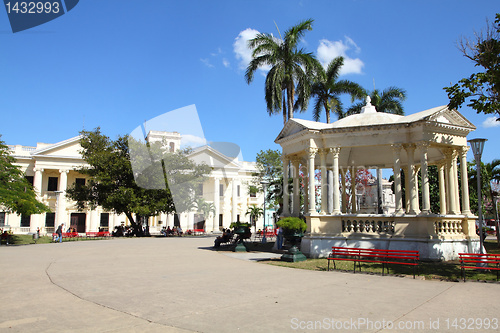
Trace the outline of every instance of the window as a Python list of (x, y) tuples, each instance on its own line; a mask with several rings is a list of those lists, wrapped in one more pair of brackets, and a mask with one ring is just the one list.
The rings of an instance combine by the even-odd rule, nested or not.
[(23, 215), (25, 214), (21, 215), (21, 222), (20, 227), (30, 227), (30, 225), (31, 215)]
[(240, 222), (240, 216), (241, 215), (237, 214), (237, 222)]
[(223, 214), (219, 214), (219, 224), (220, 230), (222, 226), (223, 228)]
[(100, 227), (108, 228), (109, 226), (109, 213), (101, 213), (100, 220)]
[(224, 195), (223, 190), (224, 192), (224, 186), (225, 185), (221, 184), (219, 186), (219, 196), (223, 196)]
[(46, 227), (54, 227), (55, 225), (55, 213), (46, 213), (45, 226)]
[(203, 184), (199, 184), (195, 192), (196, 195), (198, 196), (202, 196), (203, 194)]
[(180, 227), (180, 223), (179, 214), (174, 214), (174, 226), (176, 227)]
[(176, 143), (172, 142), (169, 144), (170, 152), (174, 152), (175, 150), (175, 144)]
[(34, 184), (34, 177), (32, 176), (25, 176), (25, 178), (28, 182), (29, 183), (32, 185)]
[(85, 186), (86, 182), (86, 179), (84, 178), (76, 178), (75, 181), (75, 185), (80, 186)]
[(5, 225), (5, 214), (7, 213), (3, 212), (0, 212), (0, 227), (4, 227)]
[(237, 185), (237, 197), (240, 197), (240, 185)]
[(48, 177), (48, 184), (47, 191), (57, 191), (58, 189), (58, 177)]

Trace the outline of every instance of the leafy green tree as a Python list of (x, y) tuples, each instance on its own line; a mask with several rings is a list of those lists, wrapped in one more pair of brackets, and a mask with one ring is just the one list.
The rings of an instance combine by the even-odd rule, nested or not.
[(485, 70), (472, 74), (470, 77), (462, 79), (457, 83), (452, 86), (443, 88), (447, 93), (450, 100), (448, 107), (452, 109), (459, 108), (468, 100), (468, 106), (474, 109), (477, 113), (496, 114), (498, 120), (500, 116), (500, 14), (496, 13), (495, 23), (491, 25), (487, 24), (487, 29), (485, 33), (476, 34), (475, 40), (462, 39), (459, 44), (459, 48), (465, 57), (473, 61), (477, 67), (481, 67)]
[(318, 70), (312, 85), (312, 96), (316, 97), (316, 101), (314, 105), (313, 118), (315, 121), (319, 121), (321, 110), (324, 109), (326, 114), (326, 122), (330, 124), (330, 112), (335, 113), (339, 118), (343, 118), (343, 110), (340, 98), (340, 94), (349, 94), (354, 102), (354, 99), (362, 99), (366, 94), (365, 90), (357, 83), (347, 80), (338, 80), (340, 70), (344, 63), (344, 58), (340, 56), (332, 60), (328, 65), (326, 70), (320, 65), (318, 66)]
[[(294, 107), (301, 110), (306, 110), (310, 96), (310, 83), (317, 64), (312, 53), (308, 53), (303, 49), (298, 49), (298, 44), (300, 40), (304, 35), (306, 31), (312, 30), (313, 19), (308, 19), (292, 27), (285, 32), (284, 38), (277, 38), (271, 34), (267, 33), (260, 33), (254, 39), (249, 40), (248, 45), (252, 52), (252, 59), (246, 70), (245, 77), (248, 84), (253, 81), (255, 71), (259, 68), (265, 66), (271, 66), (265, 81), (265, 98), (268, 112), (270, 115), (278, 113), (282, 111), (284, 124), (288, 119), (293, 118)], [(295, 100), (297, 94), (297, 102)]]
[(258, 172), (254, 174), (251, 182), (250, 191), (262, 192), (263, 190), (261, 183), (264, 179), (270, 182), (265, 193), (267, 193), (266, 204), (267, 207), (275, 209), (279, 208), (282, 201), (283, 164), (281, 158), (281, 153), (277, 150), (272, 150), (268, 150), (259, 152), (256, 157), (256, 161)]
[[(160, 142), (148, 145), (148, 149), (140, 150), (136, 146), (143, 144), (127, 136), (120, 136), (114, 141), (101, 133), (99, 128), (93, 131), (82, 131), (81, 145), (83, 149), (81, 155), (88, 165), (77, 170), (90, 178), (85, 185), (77, 185), (67, 190), (68, 196), (75, 201), (78, 208), (83, 209), (88, 206), (92, 208), (100, 206), (107, 210), (126, 215), (136, 235), (141, 236), (142, 232), (140, 223), (134, 219), (134, 214), (141, 216), (154, 216), (160, 213), (180, 213), (193, 207), (194, 195), (194, 189), (204, 180), (203, 176), (210, 172), (210, 168), (206, 165), (198, 166), (188, 159), (187, 155), (188, 151), (167, 152)], [(134, 168), (132, 168), (130, 147), (134, 148)], [(174, 191), (177, 195), (174, 201)]]
[(50, 211), (49, 207), (38, 201), (32, 185), (27, 181), (20, 167), (15, 164), (15, 159), (10, 155), (8, 146), (0, 139), (0, 205), (2, 209), (8, 212), (13, 212), (19, 215), (23, 214), (24, 215), (39, 214)]
[[(380, 94), (380, 90), (375, 89), (370, 93), (371, 103), (373, 105), (376, 107), (377, 112), (382, 112), (395, 114), (400, 115), (404, 115), (404, 109), (402, 103), (406, 98), (406, 91), (403, 89), (395, 87), (389, 87)], [(362, 108), (365, 104), (364, 102), (360, 102), (353, 105), (347, 110), (346, 116), (349, 115), (356, 114), (361, 112)]]

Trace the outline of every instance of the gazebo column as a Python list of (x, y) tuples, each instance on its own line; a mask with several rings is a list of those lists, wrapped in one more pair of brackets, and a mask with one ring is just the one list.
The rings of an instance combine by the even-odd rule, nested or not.
[(446, 174), (445, 172), (447, 186), (446, 190), (447, 196), (447, 213), (450, 214), (455, 215), (458, 213), (457, 211), (455, 195), (456, 194), (455, 187), (454, 175), (453, 166), (453, 149), (446, 149), (444, 153), (446, 157)]
[(406, 214), (408, 214), (410, 210), (410, 196), (411, 198), (410, 191), (410, 177), (409, 168), (407, 165), (405, 169), (404, 167), (405, 181), (405, 208), (404, 210)]
[(328, 204), (328, 200), (327, 195), (328, 195), (327, 184), (327, 179), (326, 158), (327, 150), (325, 149), (320, 149), (319, 151), (321, 167), (321, 209), (320, 214), (322, 215), (326, 215), (328, 209), (327, 204)]
[(418, 207), (418, 194), (416, 182), (415, 171), (414, 158), (415, 144), (410, 144), (404, 147), (407, 152), (408, 158), (408, 171), (409, 185), (410, 201), (410, 205), (409, 214), (414, 215), (419, 214)]
[(356, 179), (357, 169), (354, 165), (351, 170), (351, 212), (352, 214), (356, 214), (357, 213), (356, 196)]
[(429, 142), (419, 142), (419, 148), (421, 152), (421, 168), (422, 190), (421, 188), (422, 194), (422, 214), (426, 214), (430, 213), (430, 194), (429, 189), (428, 166), (428, 152)]
[(314, 214), (316, 213), (315, 194), (315, 157), (318, 150), (317, 148), (308, 147), (308, 160), (309, 182), (309, 208), (308, 210), (309, 214)]
[(309, 196), (308, 192), (309, 186), (308, 176), (305, 176), (308, 174), (307, 167), (304, 166), (302, 167), (304, 176), (303, 178), (304, 186), (303, 185), (304, 193), (304, 212), (308, 212), (309, 208)]
[(286, 216), (290, 216), (289, 201), (289, 197), (288, 178), (288, 173), (289, 169), (288, 167), (289, 163), (289, 159), (287, 156), (283, 156), (283, 215)]
[(298, 217), (300, 214), (300, 193), (299, 178), (300, 159), (298, 158), (293, 158), (292, 160), (293, 172), (293, 206), (292, 210), (291, 215), (294, 216)]
[(457, 161), (458, 151), (454, 149), (453, 152), (452, 158), (453, 172), (453, 177), (455, 193), (454, 197), (455, 199), (456, 214), (461, 214), (460, 209), (460, 197), (459, 193), (458, 174), (458, 170)]
[(339, 178), (339, 159), (340, 147), (333, 147), (335, 148), (330, 148), (330, 151), (332, 155), (333, 163), (333, 183), (332, 181), (331, 185), (333, 188), (333, 201), (332, 214), (340, 214), (340, 201)]
[(471, 215), (470, 208), (469, 194), (468, 183), (468, 179), (467, 162), (466, 158), (469, 147), (467, 146), (462, 146), (459, 152), (461, 160), (461, 182), (462, 186), (461, 191), (462, 189), (462, 215)]
[(401, 178), (401, 174), (400, 155), (402, 146), (403, 145), (399, 144), (392, 145), (394, 160), (393, 171), (394, 175), (395, 197), (395, 214), (402, 214), (402, 195)]
[(343, 213), (347, 213), (347, 200), (346, 181), (346, 171), (345, 171), (343, 172), (342, 173), (341, 183), (342, 189), (342, 199), (341, 212)]
[(440, 214), (442, 215), (446, 215), (447, 211), (446, 198), (446, 192), (445, 187), (446, 189), (445, 180), (445, 164), (441, 162), (438, 166), (439, 186), (440, 206)]

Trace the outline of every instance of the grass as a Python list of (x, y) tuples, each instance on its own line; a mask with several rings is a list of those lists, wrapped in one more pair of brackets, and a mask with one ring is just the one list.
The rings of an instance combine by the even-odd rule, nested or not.
[[(438, 262), (421, 262), (417, 271), (417, 275), (426, 280), (435, 280), (452, 281), (456, 282), (462, 280), (461, 270), (459, 260), (454, 261)], [(328, 259), (310, 259), (300, 262), (284, 262), (277, 259), (266, 261), (266, 263), (273, 265), (292, 268), (320, 271), (328, 271)], [(496, 271), (489, 271), (466, 269), (466, 279), (478, 281), (496, 281)], [(385, 274), (400, 276), (413, 276), (413, 267), (405, 265), (389, 265), (388, 274), (385, 270)], [(361, 274), (382, 274), (382, 264), (374, 263), (361, 263)], [(336, 261), (336, 270), (353, 273), (354, 262), (348, 261)], [(488, 253), (496, 254), (500, 254), (500, 249), (497, 245), (496, 240), (486, 240), (485, 247)], [(333, 270), (333, 262), (330, 262), (330, 269)], [(356, 275), (360, 271), (356, 268)]]
[[(37, 244), (41, 244), (52, 243), (52, 236), (40, 236), (38, 240), (35, 242), (32, 235), (31, 235), (12, 234), (10, 239), (9, 242), (10, 245), (22, 245)], [(89, 240), (102, 239), (100, 238), (91, 238), (81, 237), (77, 239), (79, 240), (73, 239), (69, 240), (67, 239), (63, 239), (63, 242), (84, 241)]]

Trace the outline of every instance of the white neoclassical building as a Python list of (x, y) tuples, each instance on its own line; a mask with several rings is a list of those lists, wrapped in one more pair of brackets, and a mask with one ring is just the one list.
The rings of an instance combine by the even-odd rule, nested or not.
[[(475, 232), (475, 217), (470, 213), (468, 177), (462, 177), (459, 187), (457, 159), (460, 159), (460, 171), (462, 175), (467, 175), (467, 134), (474, 130), (475, 126), (459, 113), (444, 106), (405, 116), (377, 112), (368, 99), (361, 114), (352, 115), (330, 124), (290, 118), (275, 141), (282, 146), (284, 164), (292, 166), (292, 173), (283, 175), (285, 184), (292, 176), (294, 189), (299, 189), (299, 170), (302, 169), (309, 179), (313, 179), (318, 168), (323, 176), (331, 173), (332, 177), (322, 177), (320, 189), (321, 206), (317, 209), (315, 191), (315, 181), (309, 181), (305, 190), (307, 233), (302, 241), (302, 251), (312, 257), (322, 257), (327, 255), (333, 246), (353, 246), (379, 248), (420, 250), (421, 259), (455, 259), (459, 252), (478, 251), (479, 242)], [(357, 169), (392, 169), (394, 176), (394, 208), (392, 213), (387, 209), (382, 215), (358, 211), (356, 182), (350, 182), (351, 189), (346, 188), (346, 175), (355, 174)], [(439, 173), (440, 212), (431, 212), (428, 171), (428, 165), (437, 165)], [(284, 215), (299, 216), (299, 190), (284, 194)], [(405, 175), (405, 201), (403, 201), (401, 178), (402, 170)], [(422, 178), (422, 187), (418, 188), (418, 174)]]
[[(100, 207), (94, 210), (77, 211), (74, 203), (65, 196), (66, 189), (76, 182), (85, 183), (87, 177), (74, 170), (86, 164), (81, 156), (80, 135), (73, 138), (53, 144), (38, 143), (33, 147), (14, 145), (9, 146), (12, 155), (34, 187), (39, 200), (50, 207), (50, 213), (27, 216), (20, 216), (0, 210), (0, 227), (15, 233), (33, 233), (39, 229), (42, 234), (53, 232), (55, 227), (62, 223), (67, 227), (74, 227), (79, 232), (96, 231), (100, 228), (112, 231), (116, 225), (128, 224), (126, 216), (105, 211)], [(249, 186), (253, 174), (257, 171), (255, 162), (240, 161), (237, 156), (230, 157), (207, 145), (194, 149), (189, 158), (198, 163), (204, 162), (212, 167), (212, 171), (197, 194), (214, 205), (215, 211), (207, 217), (200, 214), (195, 209), (181, 214), (163, 214), (149, 218), (148, 222), (151, 232), (157, 232), (164, 226), (181, 226), (184, 231), (191, 229), (204, 229), (208, 232), (217, 232), (229, 226), (231, 222), (237, 221), (248, 222), (250, 217), (245, 213), (252, 204), (262, 208), (264, 198), (261, 192), (251, 196)], [(147, 139), (152, 142), (158, 140), (166, 140), (170, 150), (174, 151), (180, 148), (181, 134), (174, 132), (149, 131)], [(262, 216), (257, 222), (257, 229), (262, 227), (263, 221)]]

